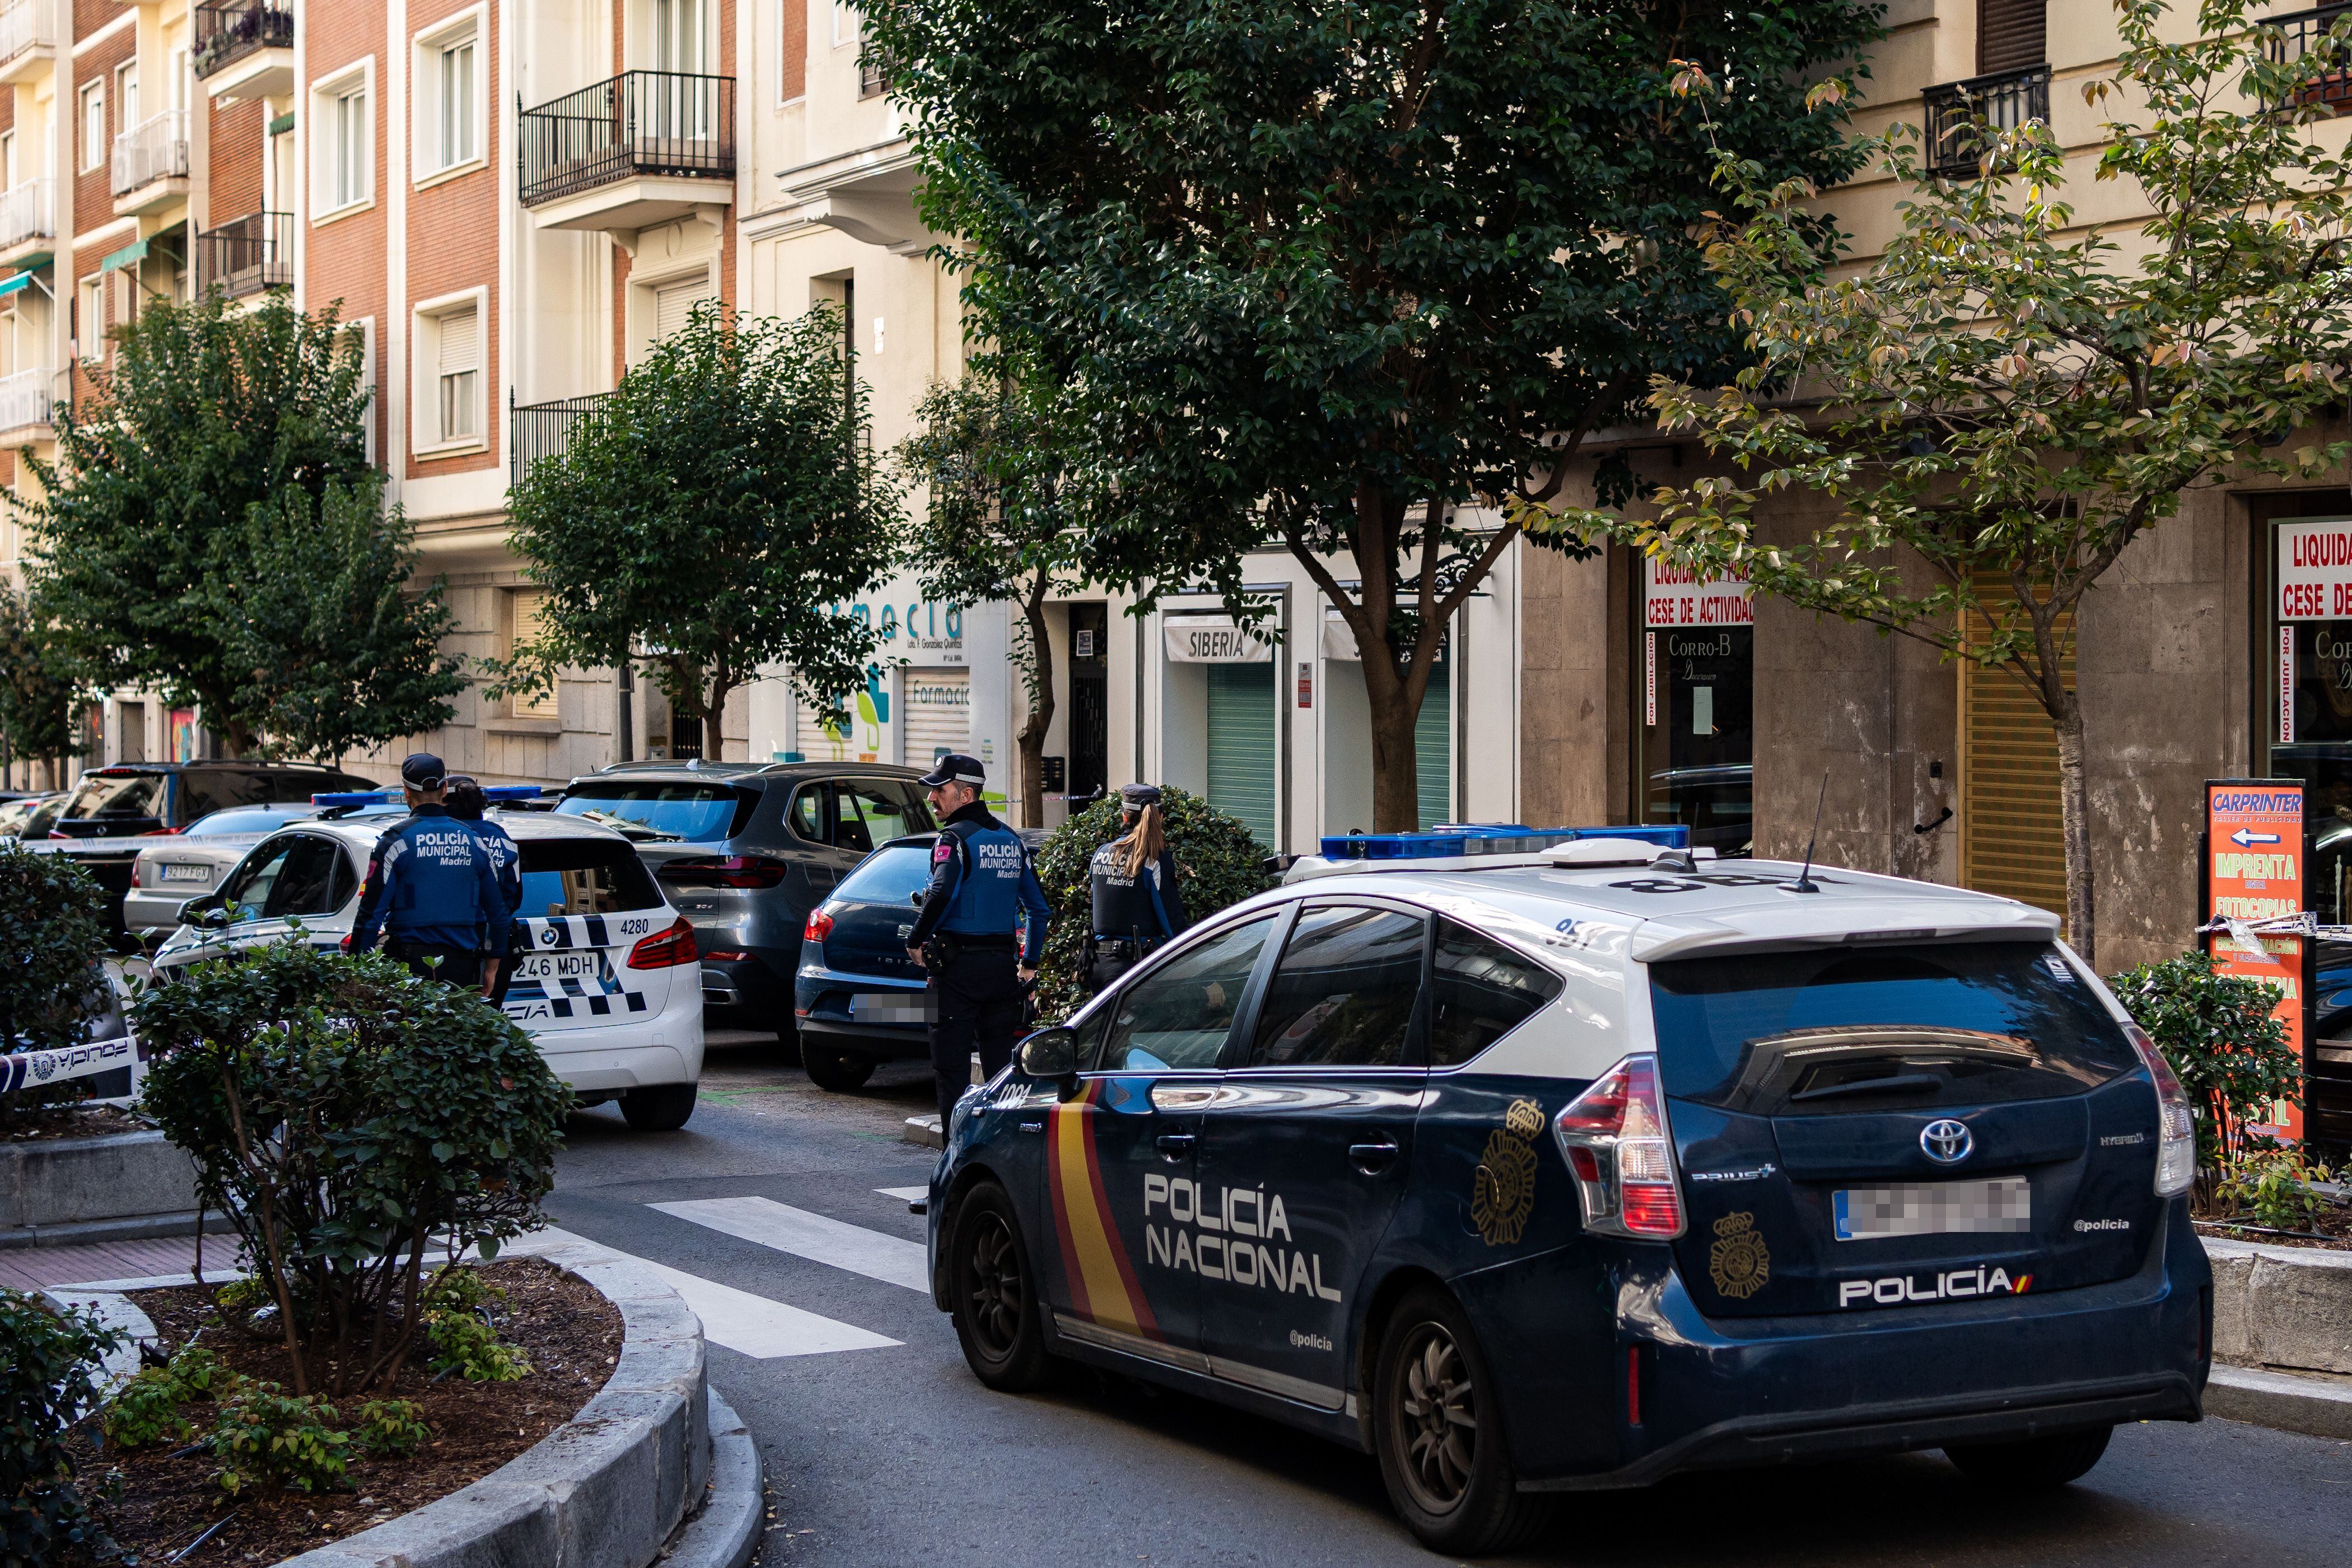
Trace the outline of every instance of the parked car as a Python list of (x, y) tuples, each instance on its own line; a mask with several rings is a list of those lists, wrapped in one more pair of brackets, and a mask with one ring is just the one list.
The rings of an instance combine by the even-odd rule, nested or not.
[(907, 940), (929, 883), (934, 833), (893, 839), (860, 863), (807, 918), (794, 987), (803, 1064), (811, 1080), (827, 1090), (846, 1091), (865, 1084), (878, 1061), (927, 1057), (929, 1016), (923, 969), (906, 953)]
[(16, 837), (27, 840), (47, 837), (58, 813), (69, 797), (68, 791), (21, 795), (0, 805), (0, 837)]
[(172, 930), (180, 923), (178, 910), (188, 900), (215, 890), (256, 843), (291, 822), (316, 817), (322, 808), (308, 804), (229, 807), (194, 821), (176, 835), (152, 840), (137, 851), (123, 906), (123, 924), (133, 933)]
[(716, 763), (698, 762), (623, 763), (572, 780), (555, 806), (555, 815), (599, 822), (627, 836), (698, 933), (706, 1005), (745, 1026), (772, 1028), (789, 1044), (794, 1037), (793, 986), (807, 916), (877, 846), (935, 828), (917, 769), (865, 763)]
[[(550, 1065), (588, 1106), (615, 1100), (630, 1126), (644, 1131), (674, 1131), (692, 1115), (703, 1054), (701, 995), (694, 930), (672, 907), (624, 836), (594, 824), (543, 814), (498, 813), (521, 849), (522, 905), (517, 920), (530, 942), (504, 1005), (506, 1015), (532, 1035)], [(215, 894), (187, 901), (183, 923), (157, 952), (152, 972), (159, 984), (190, 963), (272, 941), (299, 940), (335, 947), (352, 930), (367, 857), (385, 827), (403, 814), (393, 805), (288, 825), (249, 849)]]
[(1724, 858), (1744, 858), (1752, 852), (1753, 765), (1724, 764), (1653, 772), (1649, 778), (1650, 819), (1654, 822), (1687, 826), (1690, 847), (1709, 847)]

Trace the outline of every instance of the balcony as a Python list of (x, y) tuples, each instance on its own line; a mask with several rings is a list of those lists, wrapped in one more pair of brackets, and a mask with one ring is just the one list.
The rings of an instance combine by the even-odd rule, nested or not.
[(215, 0), (194, 6), (194, 72), (215, 100), (245, 100), (288, 95), (293, 87), (294, 20), (289, 0)]
[(2051, 68), (2043, 65), (1928, 88), (1922, 93), (1926, 121), (1926, 173), (1942, 178), (1973, 178), (2000, 132), (2013, 131), (2032, 122), (2048, 122)]
[(736, 163), (734, 79), (634, 70), (523, 112), (520, 119), (520, 200), (541, 228), (631, 233), (732, 201)]
[(293, 280), (293, 216), (265, 211), (253, 214), (196, 235), (195, 263), (197, 293), (217, 288), (233, 299), (269, 289), (291, 287)]
[(532, 464), (542, 458), (562, 456), (568, 448), (573, 429), (583, 420), (592, 417), (612, 395), (603, 393), (530, 405), (510, 405), (510, 484), (519, 484)]
[[(2263, 25), (2278, 28), (2278, 37), (2269, 45), (2270, 58), (2284, 66), (2303, 59), (2339, 19), (2352, 14), (2352, 4), (2340, 4), (2261, 20)], [(2300, 103), (2318, 103), (2340, 113), (2352, 102), (2352, 69), (2326, 72), (2297, 96)]]
[(0, 6), (0, 85), (34, 76), (55, 58), (55, 30), (47, 0), (9, 0)]
[(116, 216), (150, 211), (187, 195), (189, 163), (189, 116), (186, 110), (167, 110), (115, 137), (112, 153), (110, 185)]
[(18, 447), (50, 437), (55, 375), (49, 368), (43, 367), (26, 370), (0, 378), (0, 448)]
[(55, 182), (45, 178), (27, 181), (0, 194), (0, 265), (22, 270), (50, 259), (55, 248)]

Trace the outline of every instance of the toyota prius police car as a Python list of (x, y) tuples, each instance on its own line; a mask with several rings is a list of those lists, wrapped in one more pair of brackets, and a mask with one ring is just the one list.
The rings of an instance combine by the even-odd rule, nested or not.
[(1002, 1390), (1034, 1386), (1063, 1358), (1187, 1388), (1375, 1453), (1396, 1510), (1426, 1544), (1454, 1554), (1496, 1550), (1538, 1531), (1553, 1493), (1640, 1485), (1677, 1471), (1937, 1447), (1982, 1482), (2063, 1485), (2095, 1464), (2117, 1422), (2198, 1419), (2210, 1362), (2210, 1275), (2184, 1205), (2195, 1165), (2190, 1110), (2164, 1060), (2040, 909), (1954, 889), (1840, 869), (1736, 861), (1601, 830), (1504, 833), (1329, 840), (1276, 889), (1206, 919), (1068, 1021), (1026, 1039), (1013, 1066), (959, 1105), (927, 1203), (934, 1292), (980, 1379)]

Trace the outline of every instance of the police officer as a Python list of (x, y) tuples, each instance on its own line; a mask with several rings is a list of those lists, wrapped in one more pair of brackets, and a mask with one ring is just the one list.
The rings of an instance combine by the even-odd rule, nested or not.
[(1166, 844), (1159, 788), (1138, 783), (1121, 788), (1124, 835), (1097, 847), (1090, 860), (1091, 935), (1087, 945), (1087, 981), (1097, 992), (1108, 986), (1188, 923), (1178, 883), (1178, 869)]
[(935, 1017), (929, 1034), (943, 1133), (969, 1079), (969, 1059), (976, 1044), (989, 1078), (1007, 1066), (1023, 1020), (1024, 984), (1034, 980), (1050, 912), (1021, 838), (982, 805), (982, 765), (970, 755), (950, 754), (921, 780), (943, 825), (932, 855), (931, 879), (908, 940), (908, 952), (928, 971)]
[[(487, 795), (477, 780), (466, 775), (452, 775), (446, 782), (446, 803), (450, 815), (474, 832), (490, 856), (494, 870), (511, 915), (519, 919), (521, 902), (520, 848), (500, 822), (487, 816)], [(494, 1005), (503, 1006), (516, 964), (516, 931), (510, 927), (502, 959), (492, 956), (484, 962), (495, 980), (489, 994)]]
[(372, 952), (382, 935), (387, 953), (404, 962), (414, 973), (456, 986), (478, 987), (488, 1000), (495, 984), (483, 964), (485, 944), (494, 955), (503, 955), (511, 911), (487, 849), (469, 827), (451, 817), (446, 804), (446, 772), (438, 757), (419, 752), (405, 759), (400, 771), (410, 816), (383, 834), (371, 856), (359, 916), (348, 946), (355, 952)]

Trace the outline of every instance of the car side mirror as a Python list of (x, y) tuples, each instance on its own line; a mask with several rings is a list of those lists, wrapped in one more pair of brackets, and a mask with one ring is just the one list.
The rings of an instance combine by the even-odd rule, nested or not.
[(212, 896), (189, 900), (182, 904), (177, 910), (177, 919), (181, 923), (210, 928), (224, 926), (227, 923), (226, 912)]
[(1075, 1078), (1078, 1070), (1078, 1043), (1075, 1031), (1055, 1026), (1031, 1035), (1019, 1047), (1019, 1063), (1024, 1075), (1041, 1079), (1067, 1079)]

